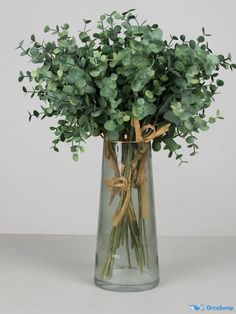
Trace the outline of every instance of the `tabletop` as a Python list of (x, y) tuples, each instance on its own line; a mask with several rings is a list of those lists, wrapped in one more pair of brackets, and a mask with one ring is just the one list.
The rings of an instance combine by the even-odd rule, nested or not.
[[(174, 314), (193, 313), (198, 310), (204, 310), (210, 313), (236, 313), (236, 237), (159, 237), (158, 246), (160, 265), (160, 286), (149, 291), (125, 293), (107, 291), (95, 286), (93, 281), (95, 246), (96, 236), (76, 235), (2, 235), (0, 237), (0, 314), (74, 314), (103, 313), (116, 314), (120, 313), (151, 314)], [(228, 307), (223, 312), (222, 307)]]

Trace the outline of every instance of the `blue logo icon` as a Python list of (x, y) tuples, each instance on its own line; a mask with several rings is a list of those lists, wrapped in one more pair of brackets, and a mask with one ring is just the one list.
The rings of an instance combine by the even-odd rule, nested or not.
[(202, 304), (199, 305), (191, 304), (190, 307), (191, 310), (198, 311), (204, 311), (204, 305)]

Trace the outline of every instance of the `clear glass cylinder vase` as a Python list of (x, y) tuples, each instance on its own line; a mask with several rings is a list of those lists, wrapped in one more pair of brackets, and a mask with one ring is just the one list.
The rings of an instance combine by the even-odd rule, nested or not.
[(95, 281), (96, 285), (107, 290), (120, 291), (139, 291), (153, 288), (159, 284), (159, 273), (157, 247), (155, 212), (153, 188), (151, 148), (150, 143), (124, 142), (113, 142), (104, 140), (100, 202), (97, 238), (95, 273)]

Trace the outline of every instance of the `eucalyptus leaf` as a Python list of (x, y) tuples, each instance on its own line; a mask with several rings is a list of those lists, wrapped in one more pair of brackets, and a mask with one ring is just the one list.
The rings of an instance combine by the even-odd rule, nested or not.
[(114, 131), (116, 129), (116, 125), (114, 121), (112, 120), (107, 120), (104, 125), (104, 128), (108, 131)]
[[(215, 116), (208, 116), (208, 111), (218, 93), (218, 89), (224, 85), (224, 81), (220, 78), (220, 70), (234, 70), (236, 66), (232, 61), (231, 54), (224, 55), (215, 53), (211, 50), (207, 39), (209, 35), (204, 28), (196, 38), (188, 38), (183, 33), (179, 36), (173, 34), (168, 38), (163, 38), (163, 32), (157, 23), (149, 25), (146, 21), (138, 22), (136, 11), (132, 9), (123, 13), (113, 11), (109, 14), (104, 14), (100, 16), (95, 33), (88, 29), (92, 21), (88, 19), (83, 19), (84, 29), (77, 34), (70, 34), (69, 24), (57, 25), (55, 27), (45, 26), (42, 31), (51, 33), (51, 38), (38, 42), (35, 35), (30, 36), (31, 41), (29, 47), (24, 47), (24, 41), (20, 41), (17, 48), (22, 56), (28, 57), (31, 63), (30, 70), (19, 73), (18, 82), (29, 80), (29, 86), (22, 86), (23, 92), (33, 98), (38, 98), (42, 104), (40, 108), (33, 109), (29, 116), (29, 121), (33, 118), (52, 118), (53, 124), (57, 121), (57, 125), (50, 128), (55, 135), (52, 148), (57, 151), (59, 142), (69, 143), (74, 160), (78, 160), (78, 155), (83, 151), (84, 143), (88, 137), (101, 135), (110, 140), (125, 140), (135, 141), (137, 128), (133, 128), (135, 119), (139, 121), (141, 132), (148, 127), (154, 131), (168, 123), (170, 126), (166, 133), (154, 139), (152, 146), (153, 150), (158, 151), (162, 148), (168, 151), (168, 157), (173, 156), (183, 164), (182, 155), (178, 138), (191, 150), (190, 155), (196, 155), (198, 148), (196, 141), (200, 131), (207, 131), (212, 124), (223, 118), (218, 110)], [(152, 132), (144, 131), (143, 137)]]

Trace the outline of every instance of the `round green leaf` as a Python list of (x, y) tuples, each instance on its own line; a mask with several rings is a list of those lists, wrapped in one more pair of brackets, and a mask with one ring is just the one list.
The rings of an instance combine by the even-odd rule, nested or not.
[(107, 120), (104, 125), (104, 128), (108, 131), (115, 131), (116, 127), (116, 125), (114, 121), (112, 120)]
[(90, 70), (90, 75), (93, 77), (98, 77), (100, 74), (100, 72), (96, 70), (92, 70), (91, 72)]
[(63, 27), (65, 30), (69, 29), (69, 24), (67, 23), (65, 23)]
[(69, 85), (65, 85), (63, 89), (64, 92), (69, 95), (73, 95), (74, 88), (73, 87)]
[(185, 69), (185, 68), (184, 64), (180, 61), (176, 61), (175, 64), (175, 69), (180, 72), (184, 71)]
[(53, 108), (52, 107), (48, 107), (47, 109), (46, 107), (46, 111), (48, 114), (52, 114), (53, 112)]
[(157, 138), (156, 137), (153, 141), (152, 146), (153, 150), (157, 152), (161, 150), (161, 143), (159, 139)]
[(44, 27), (44, 32), (47, 33), (50, 29), (50, 27), (48, 25)]
[(145, 96), (150, 99), (154, 98), (153, 97), (153, 95), (152, 91), (148, 90), (145, 91)]
[(190, 136), (186, 138), (186, 142), (189, 144), (190, 144), (194, 143), (195, 139), (193, 136)]
[(223, 86), (224, 85), (224, 81), (222, 80), (217, 80), (216, 82), (218, 86)]
[(61, 52), (60, 48), (56, 48), (53, 50), (54, 54), (59, 54)]
[(85, 87), (87, 83), (85, 79), (83, 78), (79, 78), (75, 83), (77, 87), (82, 88), (84, 88)]
[(77, 153), (74, 153), (73, 155), (73, 159), (74, 161), (78, 161), (79, 157)]
[(57, 75), (61, 78), (63, 74), (63, 72), (60, 68), (57, 72)]
[(128, 115), (124, 115), (123, 117), (123, 121), (126, 122), (130, 120), (130, 116)]
[(101, 115), (102, 111), (103, 110), (98, 110), (96, 111), (91, 113), (91, 114), (93, 117), (97, 117)]
[(96, 90), (93, 86), (87, 85), (85, 88), (85, 93), (90, 94), (92, 94), (96, 92)]
[(194, 40), (190, 40), (189, 42), (189, 46), (193, 49), (195, 49), (196, 45), (195, 41)]
[(102, 48), (102, 53), (107, 54), (109, 54), (112, 50), (110, 46), (106, 45), (105, 44)]
[(201, 42), (199, 43), (204, 42), (205, 38), (204, 36), (199, 36), (197, 40), (199, 41), (197, 42)]

